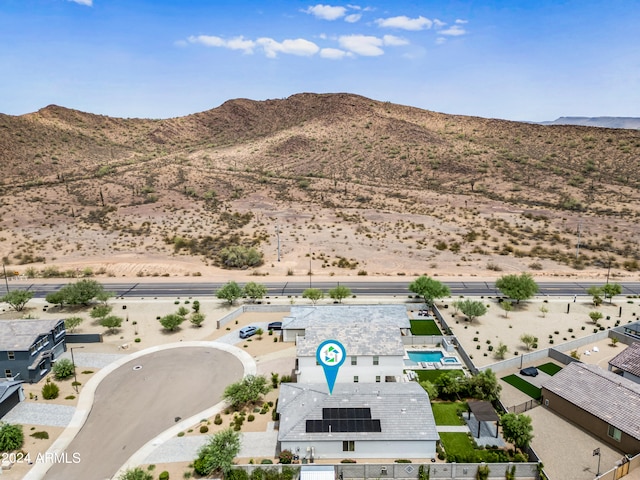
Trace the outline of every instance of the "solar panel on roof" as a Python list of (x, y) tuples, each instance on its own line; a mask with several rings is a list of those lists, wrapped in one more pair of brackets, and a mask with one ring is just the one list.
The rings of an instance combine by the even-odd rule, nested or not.
[(372, 420), (370, 408), (323, 408), (323, 420), (306, 420), (306, 433), (312, 433), (345, 432), (381, 432), (380, 420)]

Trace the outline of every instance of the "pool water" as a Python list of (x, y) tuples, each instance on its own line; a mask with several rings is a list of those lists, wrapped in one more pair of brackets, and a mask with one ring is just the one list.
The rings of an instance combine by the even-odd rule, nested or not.
[(444, 356), (442, 352), (438, 351), (427, 351), (421, 352), (409, 351), (407, 353), (410, 360), (414, 362), (439, 362)]

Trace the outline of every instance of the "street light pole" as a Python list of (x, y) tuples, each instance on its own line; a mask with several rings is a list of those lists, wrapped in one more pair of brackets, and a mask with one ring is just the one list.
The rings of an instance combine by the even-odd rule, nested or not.
[(76, 366), (75, 364), (73, 352), (74, 348), (79, 349), (84, 348), (84, 346), (80, 346), (78, 347), (70, 347), (71, 356), (73, 369), (74, 375), (74, 387), (77, 394), (78, 392), (78, 388), (76, 370)]

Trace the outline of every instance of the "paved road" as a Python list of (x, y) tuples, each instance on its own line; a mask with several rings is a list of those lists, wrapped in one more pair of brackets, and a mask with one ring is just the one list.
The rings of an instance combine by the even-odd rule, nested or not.
[[(93, 407), (85, 424), (66, 450), (70, 460), (76, 451), (81, 459), (79, 463), (55, 463), (44, 478), (48, 480), (86, 479), (93, 480), (109, 479), (133, 454), (149, 440), (175, 424), (177, 418), (185, 419), (210, 407), (220, 401), (222, 392), (227, 385), (242, 378), (244, 370), (241, 362), (231, 354), (211, 348), (188, 347), (164, 350), (132, 360), (108, 375), (97, 388)], [(136, 370), (132, 368), (139, 365), (143, 368)]]
[[(169, 282), (163, 283), (114, 283), (104, 282), (105, 289), (123, 297), (200, 297), (213, 296), (223, 283), (204, 282), (200, 283)], [(408, 286), (410, 279), (399, 281), (356, 281), (342, 282), (341, 284), (349, 287), (355, 296), (385, 296), (392, 295), (405, 296), (409, 295)], [(539, 295), (561, 296), (586, 295), (586, 289), (593, 285), (603, 285), (605, 281), (591, 282), (539, 282)], [(450, 288), (452, 296), (491, 296), (499, 295), (493, 282), (475, 281), (460, 281), (456, 282), (442, 282)], [(309, 282), (276, 282), (265, 284), (268, 290), (267, 296), (300, 296), (305, 289), (309, 287)], [(22, 282), (10, 284), (9, 289), (27, 289), (34, 292), (36, 297), (43, 298), (47, 294), (58, 290), (67, 283), (29, 283)], [(640, 282), (622, 282), (623, 295), (640, 295)], [(312, 282), (313, 287), (327, 291), (341, 282)]]

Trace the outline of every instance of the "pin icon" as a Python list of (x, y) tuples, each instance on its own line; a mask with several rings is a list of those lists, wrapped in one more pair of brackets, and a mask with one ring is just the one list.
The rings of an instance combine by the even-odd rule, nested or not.
[(339, 342), (335, 340), (327, 340), (322, 342), (317, 349), (316, 356), (318, 363), (322, 366), (328, 386), (330, 395), (332, 394), (339, 368), (344, 363), (346, 356), (346, 352), (344, 346)]

